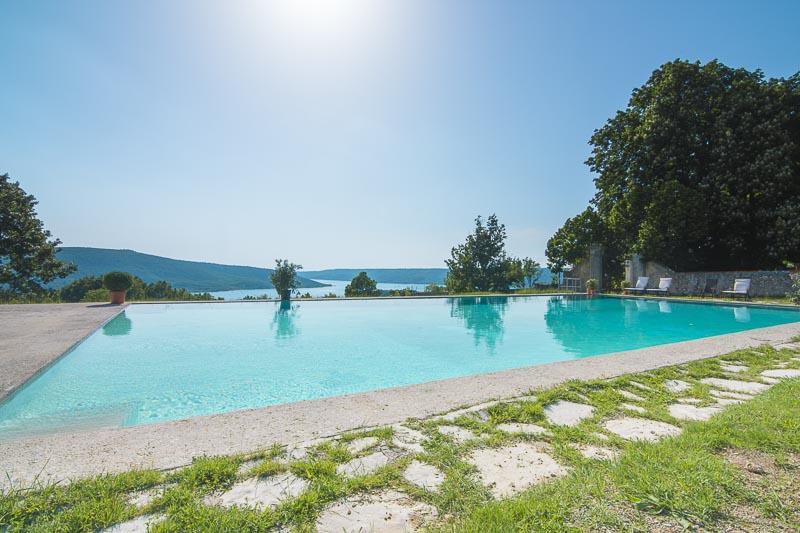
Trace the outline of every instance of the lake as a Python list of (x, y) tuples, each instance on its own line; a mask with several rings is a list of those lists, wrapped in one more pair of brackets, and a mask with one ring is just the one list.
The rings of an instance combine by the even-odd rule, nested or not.
[[(301, 294), (309, 293), (314, 297), (321, 297), (332, 292), (341, 297), (345, 296), (345, 287), (350, 283), (349, 281), (316, 279), (312, 280), (329, 285), (324, 287), (308, 288), (304, 288), (298, 289)], [(273, 289), (244, 289), (242, 290), (235, 290), (210, 292), (210, 294), (216, 297), (221, 297), (227, 300), (240, 300), (247, 296), (259, 297), (265, 294), (271, 298), (277, 298), (277, 292)], [(426, 284), (379, 283), (376, 287), (381, 290), (397, 290), (406, 288), (410, 288), (419, 291), (424, 291)]]

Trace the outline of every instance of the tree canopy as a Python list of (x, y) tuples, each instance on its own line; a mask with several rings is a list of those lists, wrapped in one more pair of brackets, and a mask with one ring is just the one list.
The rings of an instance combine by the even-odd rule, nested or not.
[(65, 277), (76, 268), (72, 265), (58, 261), (55, 256), (60, 240), (51, 238), (51, 233), (43, 228), (43, 224), (38, 218), (35, 209), (37, 202), (33, 196), (28, 194), (20, 187), (19, 182), (12, 182), (8, 174), (1, 174), (0, 179), (0, 291), (15, 294), (44, 293), (44, 285), (57, 278)]
[(359, 272), (345, 288), (345, 296), (352, 297), (358, 297), (375, 296), (379, 294), (377, 287), (377, 282), (369, 277), (366, 272)]
[(678, 270), (756, 268), (781, 268), (788, 262), (800, 262), (800, 72), (787, 79), (766, 79), (760, 70), (733, 69), (715, 60), (705, 64), (677, 60), (659, 67), (644, 85), (634, 90), (626, 109), (618, 112), (591, 136), (592, 154), (587, 163), (596, 176), (596, 194), (585, 212), (567, 220), (548, 242), (547, 255), (551, 269), (558, 271), (584, 257), (591, 242), (605, 244), (607, 257), (619, 264), (624, 255), (634, 252)]
[(447, 289), (451, 292), (487, 291), (507, 291), (511, 285), (519, 284), (524, 280), (524, 273), (521, 265), (507, 255), (505, 249), (506, 230), (504, 225), (499, 223), (496, 215), (492, 214), (486, 220), (485, 225), (481, 216), (476, 217), (474, 232), (467, 236), (465, 242), (452, 248), (450, 259), (444, 260), (449, 269), (445, 283)]

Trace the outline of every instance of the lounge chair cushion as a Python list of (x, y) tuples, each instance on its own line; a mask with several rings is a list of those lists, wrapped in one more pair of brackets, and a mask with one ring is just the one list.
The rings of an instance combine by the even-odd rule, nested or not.
[(736, 280), (733, 288), (733, 292), (738, 293), (744, 293), (748, 292), (750, 284), (749, 280)]
[(645, 291), (649, 281), (649, 277), (638, 277), (637, 282), (635, 287), (626, 287), (625, 290), (632, 291)]

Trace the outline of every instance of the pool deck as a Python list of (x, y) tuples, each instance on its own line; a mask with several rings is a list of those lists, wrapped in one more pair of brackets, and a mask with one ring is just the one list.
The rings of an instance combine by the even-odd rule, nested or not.
[(66, 352), (123, 310), (125, 306), (105, 304), (77, 304), (20, 304), (0, 305), (0, 402), (35, 375), (45, 369)]
[[(17, 439), (0, 439), (0, 488), (28, 486), (36, 480), (51, 482), (109, 472), (120, 472), (133, 467), (169, 469), (189, 464), (194, 456), (242, 453), (264, 448), (274, 443), (289, 445), (360, 428), (391, 424), (411, 418), (423, 418), (460, 407), (490, 400), (517, 397), (535, 389), (553, 386), (569, 379), (602, 379), (721, 355), (735, 350), (767, 344), (778, 345), (800, 335), (800, 322), (581, 359), (374, 391), (134, 427), (68, 432)], [(120, 306), (62, 305), (0, 306), (0, 374), (7, 389), (12, 389), (59, 357), (62, 353), (119, 312)]]

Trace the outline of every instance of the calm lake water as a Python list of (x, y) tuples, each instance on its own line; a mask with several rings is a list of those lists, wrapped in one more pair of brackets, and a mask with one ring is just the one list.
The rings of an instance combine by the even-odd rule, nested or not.
[[(325, 287), (309, 288), (298, 289), (301, 294), (309, 293), (314, 297), (321, 297), (332, 292), (341, 297), (345, 295), (345, 287), (351, 282), (347, 281), (315, 279), (317, 280), (313, 280), (330, 286)], [(259, 297), (265, 294), (272, 298), (277, 298), (277, 292), (273, 289), (246, 289), (244, 290), (235, 290), (211, 292), (210, 294), (216, 297), (221, 297), (226, 300), (240, 300), (247, 296)], [(406, 288), (410, 288), (419, 291), (423, 291), (427, 285), (423, 284), (377, 283), (377, 288), (383, 290), (397, 290)]]
[(306, 301), (162, 304), (133, 304), (0, 406), (0, 438), (81, 427), (128, 426), (325, 397), (554, 362), (800, 321), (800, 312), (787, 309), (685, 303), (666, 300), (537, 296), (529, 297), (470, 297), (427, 299)]

